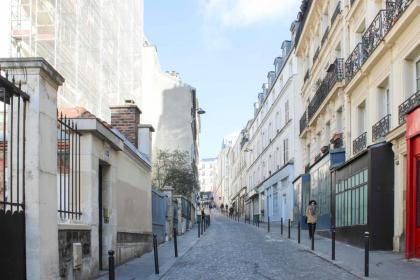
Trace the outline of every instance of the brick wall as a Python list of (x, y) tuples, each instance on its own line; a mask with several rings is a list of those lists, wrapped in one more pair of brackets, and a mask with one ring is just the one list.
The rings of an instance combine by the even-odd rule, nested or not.
[(111, 125), (115, 128), (119, 130), (130, 142), (138, 148), (138, 126), (140, 122), (140, 116), (141, 112), (137, 106), (133, 102), (129, 101), (131, 102), (126, 102), (126, 105), (118, 106), (111, 107)]

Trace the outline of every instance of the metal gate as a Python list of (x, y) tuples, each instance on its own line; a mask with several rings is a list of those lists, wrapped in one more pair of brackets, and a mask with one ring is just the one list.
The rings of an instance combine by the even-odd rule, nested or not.
[(14, 78), (10, 82), (8, 75), (2, 76), (0, 70), (0, 246), (1, 250), (0, 255), (0, 270), (2, 275), (2, 279), (26, 279), (25, 229), (25, 153), (26, 109), (29, 96), (21, 90), (20, 84), (16, 87)]
[(159, 243), (165, 242), (166, 232), (166, 227), (167, 205), (167, 196), (162, 193), (158, 191), (153, 189), (152, 192), (152, 218), (153, 234), (155, 234)]

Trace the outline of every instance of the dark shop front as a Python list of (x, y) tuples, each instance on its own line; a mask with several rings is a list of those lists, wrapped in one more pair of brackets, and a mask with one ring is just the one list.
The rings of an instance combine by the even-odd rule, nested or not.
[(332, 170), (332, 191), (333, 195), (332, 204), (333, 221), (336, 227), (336, 239), (361, 247), (364, 241), (363, 236), (364, 232), (369, 231), (371, 238), (371, 249), (376, 250), (392, 250), (394, 218), (394, 192), (393, 188), (394, 182), (393, 157), (392, 145), (388, 143), (379, 143), (369, 147), (358, 155), (336, 168)]

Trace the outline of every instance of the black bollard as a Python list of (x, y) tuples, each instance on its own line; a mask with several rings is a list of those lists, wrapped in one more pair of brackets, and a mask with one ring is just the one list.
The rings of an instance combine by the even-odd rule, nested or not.
[(197, 222), (198, 236), (199, 239), (200, 237), (200, 226), (201, 228), (200, 223), (198, 220)]
[(365, 277), (369, 277), (369, 242), (370, 234), (369, 232), (365, 232), (364, 234), (365, 244)]
[(301, 238), (301, 228), (300, 221), (298, 221), (298, 244), (300, 244)]
[(113, 250), (109, 250), (108, 252), (109, 260), (109, 280), (115, 280), (115, 265), (114, 252)]
[(257, 218), (257, 226), (259, 229), (259, 215)]
[(268, 221), (267, 219), (267, 229), (269, 233), (270, 231), (270, 219), (271, 218), (267, 217)]
[(203, 235), (204, 227), (204, 220), (201, 216), (201, 224), (200, 225), (201, 235)]
[(331, 256), (332, 260), (335, 260), (335, 238), (336, 230), (334, 224), (331, 228), (332, 242), (332, 249)]
[(155, 270), (155, 274), (159, 274), (159, 265), (158, 256), (157, 239), (155, 233), (153, 236), (153, 242), (154, 256)]
[(288, 237), (290, 240), (291, 236), (291, 221), (292, 220), (288, 219)]
[(177, 242), (177, 231), (175, 227), (173, 228), (174, 240), (174, 245), (175, 257), (178, 257), (178, 253)]
[(209, 222), (209, 227), (211, 223), (211, 221), (210, 217), (211, 217), (209, 214), (208, 218)]
[(283, 235), (283, 218), (281, 218), (281, 230), (280, 228), (281, 232), (281, 235)]

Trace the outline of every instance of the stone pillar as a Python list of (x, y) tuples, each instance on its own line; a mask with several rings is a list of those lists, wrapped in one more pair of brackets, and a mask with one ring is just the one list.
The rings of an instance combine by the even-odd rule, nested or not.
[(167, 211), (166, 228), (167, 240), (168, 240), (172, 239), (173, 235), (173, 207), (172, 202), (173, 194), (172, 196), (173, 190), (174, 189), (170, 186), (165, 186), (163, 189), (163, 193), (167, 196), (168, 200)]
[(59, 279), (57, 208), (57, 131), (57, 89), (64, 83), (64, 78), (49, 64), (42, 58), (7, 58), (0, 60), (0, 64), (3, 70), (7, 70), (15, 75), (16, 81), (22, 81), (22, 89), (31, 97), (27, 107), (26, 126), (26, 168), (25, 172), (26, 188), (25, 215), (26, 223), (26, 255), (27, 279)]

